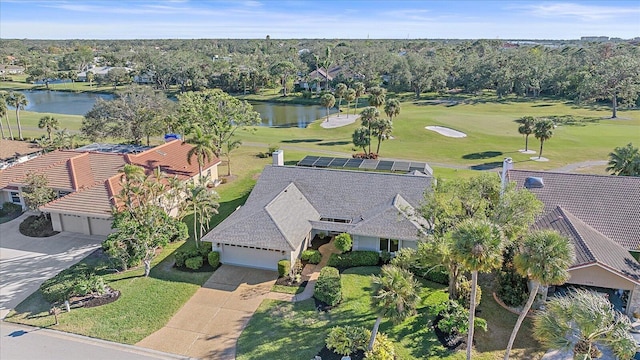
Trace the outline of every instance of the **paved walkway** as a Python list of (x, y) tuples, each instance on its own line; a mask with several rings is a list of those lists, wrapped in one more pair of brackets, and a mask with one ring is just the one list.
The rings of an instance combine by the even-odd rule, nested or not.
[(322, 254), (321, 262), (313, 267), (305, 266), (305, 272), (308, 267), (309, 269), (309, 279), (304, 291), (298, 294), (294, 295), (285, 294), (283, 293), (271, 292), (267, 294), (267, 298), (277, 300), (295, 302), (303, 301), (312, 298), (314, 293), (315, 285), (321, 269), (326, 265), (332, 253), (341, 253), (335, 248), (333, 238), (330, 242), (319, 247), (318, 251)]
[(605, 160), (590, 160), (592, 161), (587, 161), (576, 163), (569, 164), (563, 167), (554, 169), (551, 171), (562, 172), (575, 172), (575, 171), (580, 169), (585, 168), (596, 166), (600, 166), (607, 165), (609, 161)]
[(156, 350), (202, 359), (230, 360), (235, 359), (237, 339), (255, 311), (270, 291), (277, 277), (277, 272), (226, 265), (222, 265), (209, 279), (184, 305), (171, 319), (164, 327), (141, 341), (136, 345)]
[(19, 225), (30, 214), (26, 213), (15, 219), (0, 225), (0, 319), (4, 318), (9, 312), (32, 293), (37, 290), (44, 281), (52, 277), (62, 270), (69, 267), (82, 259), (98, 248), (104, 239), (104, 236), (92, 236), (74, 233), (62, 232), (51, 237), (37, 238), (24, 236), (19, 231)]

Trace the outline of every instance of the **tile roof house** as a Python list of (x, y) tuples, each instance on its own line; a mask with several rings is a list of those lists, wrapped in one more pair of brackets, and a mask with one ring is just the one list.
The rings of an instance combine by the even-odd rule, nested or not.
[(432, 177), (401, 174), (273, 165), (265, 168), (245, 204), (201, 239), (212, 243), (214, 250), (220, 251), (222, 263), (276, 270), (278, 260), (287, 259), (293, 262), (308, 247), (313, 236), (318, 233), (331, 234), (346, 232), (352, 234), (354, 250), (395, 251), (403, 247), (414, 247), (424, 226), (413, 214), (414, 209), (419, 206), (425, 190), (431, 187)]
[[(45, 174), (49, 182), (49, 186), (57, 192), (58, 198), (39, 208), (45, 212), (50, 213), (54, 230), (76, 232), (92, 235), (108, 235), (111, 231), (112, 209), (116, 204), (115, 196), (120, 192), (120, 171), (125, 164), (134, 164), (144, 167), (148, 173), (159, 167), (168, 176), (175, 176), (184, 181), (190, 180), (199, 175), (197, 161), (187, 164), (187, 153), (192, 146), (179, 140), (175, 140), (138, 153), (112, 153), (95, 151), (69, 150), (51, 152), (31, 160), (0, 171), (0, 202), (8, 201), (25, 206), (20, 190), (24, 187), (26, 175), (33, 172)], [(203, 166), (203, 173), (210, 175), (212, 179), (217, 179), (219, 159), (215, 158)]]
[(574, 246), (576, 258), (570, 270), (571, 277), (567, 283), (577, 285), (592, 286), (629, 291), (629, 297), (627, 309), (628, 314), (640, 309), (640, 265), (634, 256), (640, 251), (640, 177), (609, 176), (538, 171), (515, 170), (511, 169), (506, 172), (507, 179), (516, 183), (519, 188), (526, 188), (537, 196), (544, 204), (543, 216), (539, 217), (533, 227), (537, 229), (554, 229), (569, 238)]
[(30, 142), (4, 139), (0, 139), (0, 169), (5, 169), (9, 167), (26, 161), (34, 158), (38, 156), (42, 153), (43, 149), (36, 144)]

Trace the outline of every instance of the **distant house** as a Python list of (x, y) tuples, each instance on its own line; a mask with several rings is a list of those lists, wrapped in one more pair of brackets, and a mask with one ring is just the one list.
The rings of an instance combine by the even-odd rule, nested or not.
[(43, 149), (36, 144), (24, 141), (19, 141), (3, 139), (0, 139), (0, 170), (25, 162), (38, 156), (42, 153)]
[(25, 68), (21, 66), (13, 65), (0, 65), (0, 75), (12, 75), (23, 74), (25, 70)]
[[(121, 170), (126, 163), (140, 166), (150, 172), (159, 167), (167, 176), (175, 176), (184, 181), (190, 181), (199, 175), (197, 161), (188, 164), (186, 155), (193, 146), (178, 140), (174, 140), (153, 148), (119, 145), (94, 145), (74, 150), (54, 151), (31, 160), (0, 171), (0, 203), (11, 202), (25, 206), (22, 195), (22, 189), (25, 185), (25, 177), (32, 172), (44, 174), (48, 179), (50, 187), (56, 191), (58, 198), (39, 209), (50, 214), (54, 230), (74, 232), (92, 235), (106, 235), (112, 232), (112, 208), (117, 205), (116, 197), (120, 191)], [(213, 179), (218, 179), (217, 165), (221, 162), (216, 157), (204, 165), (203, 172)]]
[(432, 178), (424, 173), (414, 172), (400, 174), (365, 171), (358, 171), (281, 165), (282, 151), (274, 152), (274, 165), (265, 168), (245, 204), (202, 238), (202, 241), (212, 242), (213, 249), (221, 253), (221, 263), (275, 270), (279, 260), (286, 259), (294, 262), (309, 245), (315, 235), (321, 233), (333, 235), (345, 232), (351, 234), (353, 239), (353, 250), (387, 251), (394, 252), (404, 247), (415, 248), (425, 225), (413, 214), (423, 198), (423, 194), (431, 185)]
[(569, 270), (571, 277), (566, 283), (571, 284), (598, 287), (625, 291), (627, 296), (626, 313), (631, 314), (640, 309), (640, 265), (633, 255), (637, 257), (640, 250), (640, 177), (608, 176), (537, 171), (515, 170), (511, 169), (506, 173), (509, 181), (515, 182), (519, 188), (526, 188), (538, 197), (544, 204), (544, 213), (533, 226), (537, 229), (553, 229), (568, 237), (574, 245), (576, 256), (575, 262)]
[(327, 80), (330, 84), (334, 79), (340, 78), (349, 79), (349, 78), (360, 79), (363, 77), (362, 76), (354, 73), (344, 66), (339, 66), (330, 67), (328, 71), (322, 68), (319, 68), (311, 72), (306, 76), (304, 81), (300, 82), (301, 87), (307, 90), (317, 90), (317, 85), (322, 89), (326, 88)]
[(106, 66), (102, 66), (100, 67), (96, 67), (90, 68), (77, 74), (77, 81), (81, 81), (83, 82), (87, 81), (87, 73), (90, 72), (97, 76), (107, 76), (109, 72), (110, 71), (114, 69), (123, 69), (129, 73), (133, 71), (133, 69), (128, 67), (116, 67)]

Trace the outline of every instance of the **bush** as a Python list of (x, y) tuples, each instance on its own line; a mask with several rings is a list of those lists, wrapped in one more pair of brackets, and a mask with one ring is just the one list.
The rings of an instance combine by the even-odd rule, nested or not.
[(527, 279), (521, 276), (513, 270), (513, 272), (507, 271), (499, 271), (497, 278), (498, 284), (497, 295), (506, 305), (515, 307), (523, 304), (526, 300), (528, 296), (528, 290)]
[(349, 253), (341, 254), (332, 254), (328, 262), (328, 265), (333, 267), (344, 268), (363, 266), (373, 266), (377, 265), (379, 260), (379, 256), (378, 252), (372, 251), (354, 251)]
[(367, 348), (369, 339), (372, 333), (368, 329), (361, 327), (350, 326), (340, 327), (338, 326), (331, 329), (326, 339), (326, 345), (328, 349), (332, 350), (336, 353), (342, 355), (349, 355), (354, 353), (359, 350), (364, 350)]
[[(463, 277), (459, 284), (459, 291), (457, 300), (460, 304), (466, 308), (470, 308), (471, 290), (471, 281)], [(480, 305), (481, 298), (482, 292), (480, 285), (476, 285), (476, 306)]]
[(447, 270), (441, 267), (440, 267), (433, 269), (423, 274), (424, 275), (423, 277), (428, 280), (437, 283), (445, 285), (449, 285), (449, 274)]
[(395, 258), (391, 259), (390, 264), (403, 269), (409, 270), (413, 267), (416, 262), (416, 258), (417, 250), (410, 248), (400, 248), (395, 254)]
[(200, 269), (203, 265), (203, 260), (202, 256), (197, 256), (195, 257), (189, 258), (185, 260), (185, 266), (190, 269), (192, 270), (196, 270)]
[[(440, 319), (436, 326), (443, 332), (447, 334), (468, 334), (468, 327), (469, 311), (456, 301), (451, 301), (451, 300), (443, 304), (444, 305), (438, 313)], [(481, 318), (475, 317), (474, 322), (474, 328), (486, 331), (487, 329), (487, 324), (485, 320)]]
[(391, 260), (392, 259), (392, 255), (390, 252), (386, 251), (382, 251), (379, 256), (380, 256), (380, 260), (382, 263), (383, 264), (388, 264)]
[(219, 267), (220, 263), (220, 253), (216, 251), (211, 251), (208, 255), (208, 261), (209, 265), (216, 269)]
[(342, 233), (338, 235), (337, 235), (334, 240), (334, 245), (339, 251), (343, 253), (348, 251), (351, 250), (352, 246), (352, 240), (351, 236), (347, 233)]
[(318, 264), (321, 260), (322, 256), (318, 250), (304, 250), (301, 255), (302, 260), (312, 264)]
[(289, 260), (280, 260), (277, 267), (278, 269), (279, 277), (283, 277), (289, 275), (291, 269), (291, 265)]
[(340, 272), (334, 267), (326, 266), (321, 271), (317, 280), (314, 291), (314, 297), (318, 300), (323, 302), (331, 306), (337, 305), (342, 299)]
[(0, 208), (0, 216), (5, 216), (13, 213), (20, 212), (22, 211), (22, 207), (19, 205), (9, 202), (4, 202), (2, 206), (2, 208)]
[(212, 249), (211, 243), (205, 243), (207, 242), (203, 243), (200, 246), (197, 250), (198, 254), (204, 258), (207, 258), (209, 253), (213, 250)]
[(175, 263), (176, 267), (185, 267), (185, 262), (187, 259), (196, 257), (201, 256), (198, 250), (199, 249), (191, 248), (190, 249), (184, 250), (179, 250), (174, 253)]
[(365, 354), (365, 359), (370, 360), (395, 360), (395, 350), (392, 342), (388, 338), (385, 334), (381, 333), (377, 333), (372, 351), (367, 351)]
[(268, 147), (268, 151), (267, 155), (270, 157), (272, 156), (275, 151), (279, 150), (279, 146), (275, 145), (271, 145)]
[(73, 295), (82, 296), (92, 293), (96, 293), (101, 295), (106, 293), (107, 291), (103, 278), (98, 276), (94, 274), (90, 274), (85, 278), (80, 278), (76, 283), (73, 289)]
[(101, 277), (94, 274), (85, 268), (83, 269), (77, 267), (73, 267), (62, 271), (52, 278), (47, 280), (40, 286), (40, 290), (44, 298), (51, 303), (57, 303), (65, 301), (74, 296), (84, 296), (91, 293), (105, 294), (107, 290), (104, 281)]

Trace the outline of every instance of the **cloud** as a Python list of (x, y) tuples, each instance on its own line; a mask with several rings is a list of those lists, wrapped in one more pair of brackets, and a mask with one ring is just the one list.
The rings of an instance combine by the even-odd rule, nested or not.
[(514, 8), (520, 8), (529, 11), (532, 15), (549, 18), (560, 17), (571, 17), (586, 21), (608, 19), (620, 16), (626, 16), (636, 14), (640, 14), (640, 6), (632, 7), (622, 7), (593, 5), (589, 5), (570, 3), (541, 3), (537, 4), (524, 6), (517, 6)]

